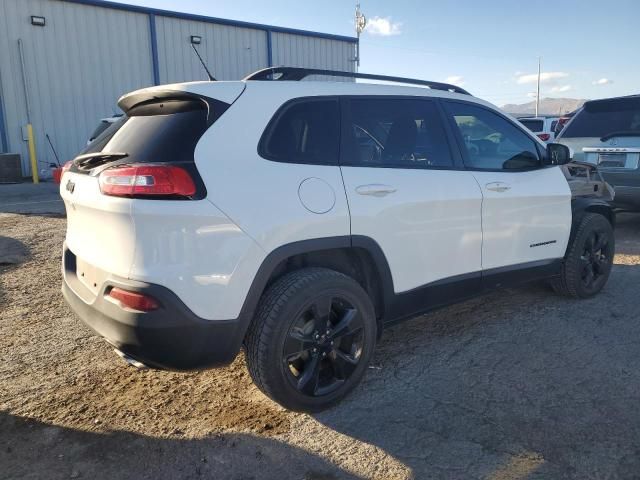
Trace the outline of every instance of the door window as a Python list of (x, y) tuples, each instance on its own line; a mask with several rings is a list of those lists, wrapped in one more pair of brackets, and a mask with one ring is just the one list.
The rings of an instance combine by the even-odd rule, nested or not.
[(462, 139), (466, 155), (465, 164), (471, 168), (485, 170), (515, 170), (536, 168), (542, 166), (534, 140), (510, 122), (501, 116), (487, 109), (478, 106), (456, 102), (447, 102), (447, 109), (452, 116)]
[(412, 99), (368, 99), (350, 99), (350, 120), (346, 128), (349, 145), (344, 156), (343, 163), (347, 165), (370, 167), (422, 168), (439, 167), (450, 167), (453, 161), (440, 115), (434, 103), (428, 100)]

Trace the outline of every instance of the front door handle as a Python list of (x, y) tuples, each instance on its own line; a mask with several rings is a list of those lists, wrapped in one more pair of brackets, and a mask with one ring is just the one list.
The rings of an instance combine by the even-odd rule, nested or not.
[(485, 188), (488, 190), (498, 192), (500, 193), (505, 192), (511, 189), (511, 187), (507, 184), (503, 182), (493, 182), (485, 184)]
[(396, 188), (389, 185), (379, 184), (371, 184), (367, 185), (363, 185), (359, 186), (355, 189), (358, 194), (362, 195), (366, 195), (378, 197), (383, 197), (389, 194), (396, 192)]

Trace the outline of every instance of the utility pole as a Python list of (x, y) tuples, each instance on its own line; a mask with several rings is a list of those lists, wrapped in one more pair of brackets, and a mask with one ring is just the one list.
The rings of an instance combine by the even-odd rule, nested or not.
[(540, 89), (541, 67), (541, 58), (539, 55), (538, 60), (538, 67), (537, 86), (536, 97), (535, 112), (535, 116), (538, 117), (539, 113), (540, 93)]
[(364, 30), (366, 26), (366, 17), (361, 13), (360, 8), (360, 3), (357, 3), (355, 13), (355, 25), (357, 37), (356, 52), (356, 64), (358, 68), (360, 65), (360, 45), (359, 43), (361, 34)]

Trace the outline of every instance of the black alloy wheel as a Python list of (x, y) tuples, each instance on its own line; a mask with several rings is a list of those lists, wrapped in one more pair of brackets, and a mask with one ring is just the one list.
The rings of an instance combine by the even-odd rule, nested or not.
[(360, 313), (357, 308), (344, 298), (328, 295), (324, 295), (314, 300), (295, 321), (289, 330), (283, 349), (282, 360), (296, 389), (306, 395), (319, 396), (329, 394), (341, 386), (354, 372), (361, 358), (364, 338), (363, 333), (364, 324)]
[(287, 273), (273, 283), (263, 295), (244, 342), (248, 369), (255, 384), (269, 397), (288, 409), (306, 412), (318, 412), (336, 404), (358, 385), (365, 373), (374, 350), (377, 337), (377, 320), (371, 299), (358, 282), (352, 278), (333, 270), (317, 267), (309, 267)]
[(559, 276), (551, 280), (551, 285), (557, 293), (576, 298), (588, 298), (598, 293), (605, 285), (611, 272), (615, 250), (615, 239), (612, 226), (608, 218), (598, 213), (586, 213), (578, 222), (571, 237)]
[(580, 258), (582, 268), (580, 274), (584, 287), (589, 290), (593, 289), (594, 285), (598, 283), (602, 277), (608, 273), (612, 259), (610, 257), (612, 252), (609, 246), (610, 240), (608, 232), (593, 230), (588, 236), (585, 242), (583, 254)]

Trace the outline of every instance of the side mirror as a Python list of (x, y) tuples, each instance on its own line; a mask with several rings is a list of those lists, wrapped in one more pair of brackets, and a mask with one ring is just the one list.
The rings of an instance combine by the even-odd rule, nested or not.
[(547, 165), (564, 165), (572, 161), (573, 155), (573, 151), (568, 147), (562, 144), (556, 143), (548, 143), (547, 146), (547, 154), (544, 163)]

